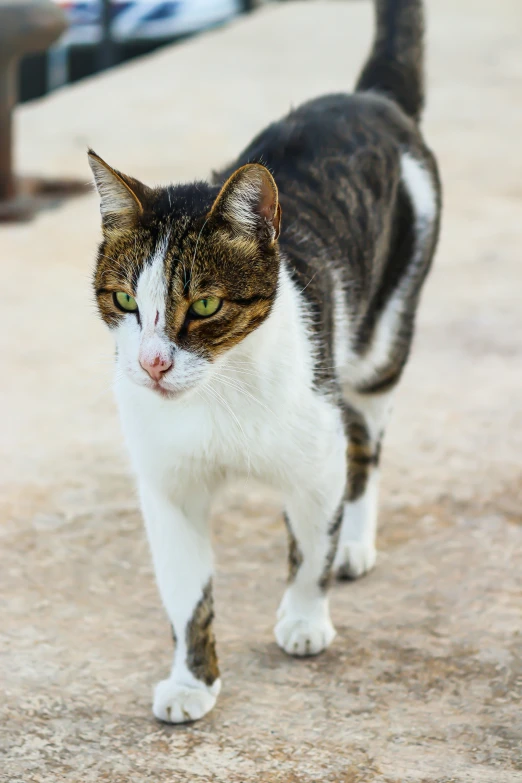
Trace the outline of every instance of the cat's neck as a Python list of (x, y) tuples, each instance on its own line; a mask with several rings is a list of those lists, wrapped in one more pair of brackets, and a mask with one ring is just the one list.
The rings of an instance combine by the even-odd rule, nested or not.
[(222, 365), (228, 374), (235, 374), (239, 381), (245, 373), (249, 373), (250, 382), (276, 381), (283, 380), (288, 385), (303, 384), (310, 385), (313, 374), (313, 357), (306, 312), (298, 290), (291, 279), (283, 260), (280, 269), (277, 295), (270, 314), (261, 326), (253, 332), (235, 348), (227, 353), (223, 359)]

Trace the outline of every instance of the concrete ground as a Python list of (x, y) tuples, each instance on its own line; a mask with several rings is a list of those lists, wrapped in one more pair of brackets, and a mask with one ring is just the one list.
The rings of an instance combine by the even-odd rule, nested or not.
[[(399, 783), (515, 783), (522, 780), (522, 469), (522, 157), (522, 11), (518, 0), (432, 0), (429, 6), (428, 107), (424, 127), (439, 158), (445, 187), (444, 229), (436, 264), (425, 291), (412, 360), (402, 385), (384, 451), (379, 565), (376, 571), (358, 583), (335, 585), (332, 594), (333, 617), (340, 633), (329, 651), (315, 660), (291, 661), (274, 644), (271, 627), (285, 577), (285, 537), (276, 498), (261, 488), (232, 488), (215, 510), (217, 630), (225, 688), (214, 712), (194, 726), (167, 727), (153, 721), (150, 687), (167, 672), (171, 650), (169, 627), (159, 602), (110, 390), (111, 341), (95, 315), (89, 281), (98, 230), (97, 199), (87, 196), (40, 215), (33, 223), (0, 228), (2, 380), (0, 395), (1, 535), (0, 593), (3, 604), (0, 669), (2, 684), (0, 781), (22, 782), (161, 781)], [(307, 2), (269, 8), (236, 24), (58, 93), (17, 112), (18, 169), (26, 173), (88, 177), (85, 147), (90, 144), (114, 165), (152, 183), (202, 175), (232, 157), (262, 125), (310, 95), (349, 88), (369, 44), (371, 15), (367, 2)]]

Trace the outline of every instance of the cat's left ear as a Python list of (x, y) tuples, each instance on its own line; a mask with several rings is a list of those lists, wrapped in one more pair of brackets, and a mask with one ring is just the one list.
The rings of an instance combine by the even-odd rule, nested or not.
[(281, 215), (281, 207), (279, 203), (277, 186), (271, 174), (263, 165), (255, 163), (246, 165), (236, 170), (223, 186), (212, 208), (209, 216), (218, 215), (228, 222), (235, 231), (252, 236), (268, 235), (268, 239), (272, 243), (276, 241), (280, 233)]

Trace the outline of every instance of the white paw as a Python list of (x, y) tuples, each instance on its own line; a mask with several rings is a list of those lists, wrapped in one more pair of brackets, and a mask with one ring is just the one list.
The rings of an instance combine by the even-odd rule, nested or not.
[(368, 572), (375, 566), (377, 553), (375, 547), (372, 543), (368, 543), (357, 541), (340, 541), (334, 562), (333, 569), (339, 579), (356, 579)]
[(283, 650), (290, 655), (302, 657), (317, 655), (329, 646), (336, 634), (335, 630), (328, 615), (318, 619), (311, 620), (290, 614), (284, 614), (277, 623), (274, 630), (276, 641)]
[(214, 706), (221, 687), (221, 682), (218, 678), (209, 688), (203, 684), (199, 688), (177, 682), (173, 679), (166, 679), (157, 684), (154, 691), (153, 712), (156, 718), (162, 721), (170, 723), (181, 723), (198, 720), (210, 711)]

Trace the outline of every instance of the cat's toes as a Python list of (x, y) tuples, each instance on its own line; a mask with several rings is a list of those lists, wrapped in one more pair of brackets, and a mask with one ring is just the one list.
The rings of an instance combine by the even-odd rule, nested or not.
[(277, 623), (274, 630), (277, 643), (284, 651), (290, 655), (301, 657), (317, 655), (329, 646), (335, 636), (335, 630), (329, 618), (325, 617), (320, 620), (311, 621), (304, 618), (285, 615)]
[(210, 711), (214, 707), (221, 685), (219, 678), (211, 686), (192, 687), (188, 685), (178, 683), (171, 678), (158, 682), (154, 692), (153, 711), (156, 718), (167, 723), (181, 723), (198, 720)]
[(333, 569), (338, 579), (349, 580), (353, 580), (362, 576), (371, 570), (375, 566), (377, 553), (374, 544), (355, 541), (339, 542), (338, 550), (334, 562)]

